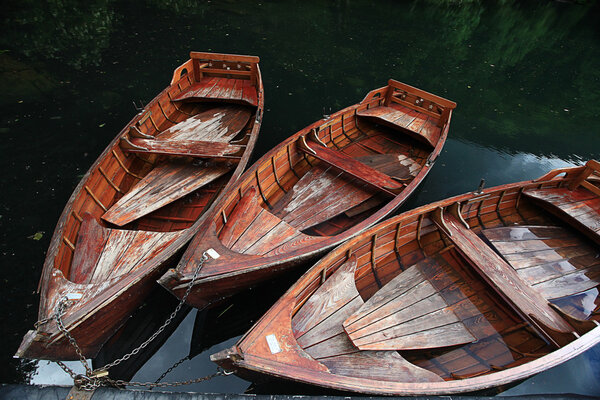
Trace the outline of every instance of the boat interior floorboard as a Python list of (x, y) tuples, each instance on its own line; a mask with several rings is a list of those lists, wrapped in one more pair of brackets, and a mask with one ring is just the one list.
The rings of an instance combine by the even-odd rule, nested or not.
[[(518, 226), (482, 230), (483, 235), (489, 240), (491, 244), (531, 287), (542, 294), (546, 300), (555, 300), (565, 297), (570, 297), (597, 287), (600, 283), (600, 250), (587, 239), (571, 229), (561, 227), (533, 226)], [(528, 257), (534, 253), (536, 257)]]
[(82, 226), (77, 239), (82, 245), (76, 248), (69, 274), (69, 280), (78, 283), (100, 283), (106, 280), (132, 271), (142, 266), (146, 262), (157, 256), (167, 245), (178, 237), (182, 232), (155, 232), (122, 230), (106, 228), (99, 224), (91, 214), (84, 214)]
[(356, 265), (356, 257), (352, 257), (342, 266), (320, 287), (315, 292), (295, 315), (292, 320), (292, 328), (299, 344), (312, 357), (325, 365), (334, 373), (347, 376), (364, 377), (393, 381), (399, 378), (423, 382), (442, 381), (440, 377), (407, 361), (398, 353), (394, 351), (360, 351), (354, 346), (345, 333), (342, 326), (344, 320), (364, 304), (357, 291), (354, 282), (354, 272)]

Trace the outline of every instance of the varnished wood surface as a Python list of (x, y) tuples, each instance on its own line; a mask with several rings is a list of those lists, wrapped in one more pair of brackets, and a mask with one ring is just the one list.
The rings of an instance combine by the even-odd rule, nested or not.
[[(246, 371), (342, 390), (385, 395), (432, 395), (475, 391), (515, 382), (564, 362), (600, 342), (600, 300), (593, 272), (597, 262), (595, 255), (599, 248), (576, 229), (564, 226), (564, 222), (523, 195), (528, 190), (542, 190), (566, 187), (581, 175), (583, 167), (561, 171), (565, 176), (547, 174), (545, 180), (520, 182), (454, 197), (409, 211), (370, 228), (335, 249), (311, 268), (227, 354), (215, 355), (215, 361), (242, 374)], [(395, 301), (411, 291), (420, 290), (418, 284), (441, 297), (438, 309), (449, 309), (475, 340), (452, 346), (406, 350), (395, 352), (410, 366), (422, 369), (436, 378), (426, 382), (408, 374), (401, 374), (394, 380), (381, 369), (390, 351), (362, 350), (349, 344), (352, 333), (348, 327), (362, 321), (361, 329), (373, 329), (377, 334), (403, 326), (386, 320), (400, 309), (400, 314), (426, 296), (422, 293), (406, 301)], [(520, 270), (553, 263), (556, 277), (562, 270), (542, 252), (555, 252), (565, 272), (574, 268), (583, 271), (596, 287), (586, 290), (575, 285), (572, 293), (551, 301), (553, 309), (571, 331), (577, 330), (578, 335), (540, 330), (540, 318), (527, 318), (549, 304), (545, 297), (516, 309), (517, 297), (537, 290), (533, 275), (521, 274)], [(286, 350), (272, 355), (261, 343), (269, 332), (277, 332)], [(527, 260), (527, 254), (536, 254), (532, 265), (513, 265), (513, 260)], [(337, 313), (344, 316), (344, 332), (339, 329)], [(437, 318), (429, 318), (418, 327), (424, 328)], [(371, 362), (371, 355), (379, 354), (381, 361)], [(517, 295), (513, 292), (517, 286), (525, 292)], [(449, 338), (440, 335), (440, 347)], [(499, 254), (487, 245), (498, 245)], [(371, 376), (360, 368), (374, 371)], [(480, 269), (476, 264), (488, 264)]]
[(522, 227), (508, 227), (489, 229), (482, 232), (495, 248), (519, 274), (522, 278), (545, 298), (549, 300), (554, 300), (579, 294), (600, 285), (600, 249), (592, 245), (585, 239), (579, 238), (573, 231), (557, 226), (552, 227), (536, 226), (526, 226)]
[(226, 143), (230, 142), (236, 135), (238, 135), (247, 124), (252, 114), (248, 107), (233, 105), (211, 105), (208, 109), (190, 117), (166, 129), (158, 134), (156, 140), (173, 140), (177, 141), (192, 140)]
[(258, 105), (258, 98), (256, 88), (252, 85), (250, 80), (232, 79), (216, 77), (204, 78), (190, 87), (187, 91), (173, 99), (176, 101), (184, 101), (213, 100), (228, 101), (256, 106)]
[[(154, 282), (180, 254), (180, 250), (200, 227), (203, 215), (213, 204), (219, 193), (240, 176), (248, 161), (257, 139), (264, 102), (260, 71), (255, 62), (229, 54), (212, 72), (205, 69), (200, 73), (201, 66), (206, 64), (196, 55), (174, 71), (172, 83), (160, 93), (138, 114), (125, 127), (108, 146), (84, 176), (66, 205), (54, 232), (43, 268), (39, 289), (40, 301), (38, 318), (42, 320), (53, 315), (56, 307), (66, 293), (74, 293), (75, 298), (63, 317), (64, 324), (76, 339), (86, 357), (93, 357), (105, 341), (115, 332), (151, 289)], [(230, 143), (238, 147), (237, 164), (223, 168), (211, 162), (153, 154), (136, 154), (126, 151), (120, 146), (121, 139), (166, 142), (197, 140), (214, 143)], [(234, 64), (244, 68), (244, 74), (234, 76), (247, 82), (255, 88), (256, 101), (254, 107), (244, 102), (227, 105), (211, 103), (211, 99), (201, 102), (172, 102), (174, 98), (202, 79), (223, 76), (223, 71)], [(69, 360), (79, 358), (53, 320), (26, 334), (17, 353), (19, 357)], [(106, 220), (114, 219), (115, 224), (106, 223), (101, 217), (108, 212)], [(142, 200), (154, 204), (140, 204)]]
[(526, 196), (536, 199), (545, 205), (551, 211), (577, 223), (574, 225), (587, 232), (590, 237), (598, 243), (600, 243), (600, 196), (585, 188), (581, 187), (574, 190), (569, 190), (565, 188), (558, 188), (550, 190), (530, 190), (525, 193)]
[(425, 115), (409, 108), (398, 104), (395, 104), (388, 107), (381, 106), (362, 111), (358, 115), (362, 117), (367, 117), (390, 126), (402, 129), (408, 131), (416, 138), (434, 146), (440, 134), (440, 129), (437, 125), (437, 120), (433, 117)]
[(324, 222), (331, 218), (355, 207), (373, 196), (373, 192), (359, 182), (347, 179), (342, 173), (330, 168), (324, 168), (319, 166), (312, 169), (308, 172), (273, 206), (272, 213), (298, 229), (305, 229)]
[[(421, 272), (419, 262), (398, 275), (383, 287), (358, 310), (344, 322), (344, 328), (353, 344), (361, 350), (411, 350), (452, 346), (473, 342), (475, 339), (444, 299)], [(420, 263), (426, 263), (427, 259)]]
[(175, 156), (218, 159), (239, 159), (244, 149), (243, 146), (229, 144), (204, 141), (163, 141), (139, 138), (127, 139), (123, 138), (121, 142), (121, 146), (125, 151), (135, 153)]
[(393, 196), (396, 194), (391, 190), (402, 188), (402, 184), (392, 179), (385, 174), (344, 154), (344, 153), (330, 149), (328, 147), (320, 145), (311, 141), (307, 141), (305, 146), (299, 146), (303, 151), (310, 155), (312, 155), (337, 169), (356, 178), (366, 183)]
[[(158, 282), (178, 296), (182, 296), (185, 285), (191, 278), (203, 252), (212, 247), (220, 253), (221, 257), (209, 260), (199, 273), (197, 283), (188, 298), (188, 303), (197, 307), (203, 307), (218, 299), (244, 289), (261, 280), (266, 279), (326, 250), (361, 231), (390, 213), (405, 201), (429, 172), (446, 139), (454, 103), (429, 95), (440, 103), (428, 111), (430, 99), (413, 107), (436, 116), (440, 133), (433, 148), (416, 140), (407, 134), (357, 118), (357, 113), (370, 108), (402, 101), (399, 87), (393, 80), (391, 85), (369, 92), (363, 101), (334, 113), (326, 119), (318, 121), (294, 134), (259, 159), (238, 181), (235, 188), (224, 195), (190, 245), (176, 269), (168, 271)], [(246, 197), (252, 188), (253, 199)]]
[(308, 354), (328, 367), (332, 372), (340, 375), (392, 381), (400, 379), (412, 380), (424, 382), (442, 380), (435, 375), (404, 360), (396, 351), (360, 351), (354, 346), (345, 333), (342, 325), (345, 319), (364, 304), (354, 284), (354, 275), (357, 259), (353, 256), (344, 264), (313, 294), (292, 319), (292, 328), (299, 344)]
[(562, 332), (569, 332), (573, 330), (549, 305), (540, 293), (534, 290), (521, 279), (514, 269), (499, 256), (482, 243), (481, 239), (469, 229), (466, 229), (455, 217), (447, 215), (443, 217), (450, 234), (449, 239), (455, 244), (460, 253), (464, 255), (468, 261), (497, 292), (502, 297), (506, 299), (524, 318), (529, 319), (532, 315), (539, 321), (551, 329)]
[(102, 215), (102, 219), (118, 226), (123, 226), (168, 204), (187, 195), (222, 176), (233, 169), (234, 165), (227, 163), (215, 163), (208, 168), (204, 165), (189, 161), (171, 162), (156, 166), (125, 195), (110, 208), (106, 213)]

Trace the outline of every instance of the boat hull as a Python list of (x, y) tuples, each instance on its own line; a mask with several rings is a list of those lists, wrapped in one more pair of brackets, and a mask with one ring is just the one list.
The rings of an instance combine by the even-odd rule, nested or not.
[[(211, 248), (218, 253), (219, 258), (210, 258), (200, 269), (187, 303), (196, 307), (204, 307), (320, 255), (393, 212), (414, 192), (430, 171), (447, 138), (454, 103), (390, 79), (388, 86), (371, 91), (360, 103), (341, 110), (297, 132), (263, 156), (241, 176), (236, 185), (225, 194), (192, 241), (177, 268), (168, 271), (158, 282), (179, 298), (183, 296), (204, 252)], [(432, 133), (423, 139), (405, 126), (389, 127), (389, 115), (405, 115), (399, 109), (411, 114), (407, 121), (419, 121), (417, 131), (430, 127)], [(389, 112), (382, 117), (372, 110)]]
[[(432, 203), (391, 218), (361, 233), (333, 250), (306, 272), (254, 326), (231, 348), (213, 355), (211, 359), (225, 369), (250, 379), (276, 378), (342, 391), (378, 395), (441, 395), (472, 392), (508, 386), (560, 364), (600, 343), (600, 326), (598, 322), (596, 261), (599, 248), (582, 228), (571, 228), (563, 211), (548, 212), (537, 204), (540, 193), (569, 193), (597, 209), (598, 181), (587, 180), (586, 189), (574, 188), (586, 173), (583, 167), (553, 171), (537, 180), (505, 185)], [(469, 244), (461, 243), (454, 228), (486, 236), (510, 266), (519, 272), (515, 277), (507, 270), (503, 281), (488, 271), (479, 271), (467, 261)], [(433, 302), (437, 292), (445, 301), (436, 307), (446, 316), (455, 314), (454, 323), (463, 324), (476, 340), (461, 339), (454, 328), (435, 338), (434, 348), (427, 348), (427, 341), (432, 339), (438, 312), (425, 311), (424, 305)], [(518, 263), (547, 266), (545, 257), (551, 255), (563, 268), (569, 263), (584, 272), (571, 281), (571, 289), (564, 287), (565, 279), (571, 279), (573, 270), (568, 267), (565, 276), (545, 274), (535, 279), (533, 270), (521, 269)], [(528, 305), (519, 303), (521, 293), (511, 293), (506, 283), (522, 278), (524, 293), (534, 289), (548, 300), (540, 300), (526, 313)], [(565, 333), (549, 327), (552, 321), (543, 321), (545, 303), (550, 304), (566, 327)], [(418, 297), (417, 288), (425, 295), (428, 284), (413, 273), (416, 267), (425, 274), (435, 271), (428, 280), (433, 287), (425, 302)], [(416, 304), (426, 318), (411, 329), (408, 324), (400, 337), (395, 329), (418, 318)], [(409, 276), (420, 283), (399, 289)], [(480, 247), (480, 256), (494, 257), (486, 247)], [(464, 221), (463, 228), (452, 226), (454, 219)], [(577, 210), (578, 216), (585, 207), (580, 205), (565, 210)], [(416, 347), (410, 339), (416, 334), (418, 338)], [(583, 302), (581, 296), (595, 296)], [(520, 257), (533, 251), (536, 256)], [(452, 325), (440, 319), (445, 327)], [(480, 240), (472, 237), (471, 244)]]
[[(189, 60), (175, 70), (170, 84), (140, 111), (113, 140), (84, 176), (69, 200), (56, 226), (45, 261), (39, 286), (40, 302), (37, 328), (27, 334), (17, 352), (18, 357), (57, 360), (80, 359), (66, 337), (57, 327), (55, 317), (57, 307), (62, 303), (66, 305), (62, 321), (86, 357), (93, 357), (141, 303), (156, 281), (182, 255), (179, 251), (199, 229), (206, 213), (214, 204), (218, 196), (241, 175), (250, 158), (260, 130), (264, 100), (258, 57), (192, 52)], [(232, 79), (231, 68), (240, 69)], [(217, 60), (219, 67), (207, 68)]]

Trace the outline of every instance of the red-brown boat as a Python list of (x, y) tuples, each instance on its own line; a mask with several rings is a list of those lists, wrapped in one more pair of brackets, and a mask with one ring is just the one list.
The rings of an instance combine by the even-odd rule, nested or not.
[(66, 360), (79, 357), (58, 328), (54, 317), (60, 304), (66, 307), (62, 321), (87, 357), (93, 357), (102, 345), (122, 324), (149, 291), (155, 280), (163, 274), (173, 256), (197, 231), (202, 217), (222, 190), (241, 175), (251, 155), (259, 132), (264, 101), (258, 57), (192, 52), (189, 60), (175, 70), (171, 84), (153, 99), (115, 138), (82, 179), (69, 200), (56, 227), (46, 258), (39, 287), (40, 296), (38, 329), (26, 333), (16, 357)]
[(170, 270), (158, 281), (181, 299), (195, 273), (204, 252), (210, 249), (215, 258), (209, 259), (198, 272), (198, 277), (186, 302), (200, 308), (249, 287), (309, 258), (317, 255), (360, 232), (395, 210), (418, 186), (430, 170), (446, 139), (455, 103), (391, 79), (387, 86), (371, 91), (360, 103), (346, 108), (297, 132), (259, 159), (222, 198), (212, 211), (188, 248), (177, 268)]
[(600, 342), (600, 163), (590, 160), (585, 167), (555, 170), (536, 180), (505, 185), (436, 202), (399, 215), (369, 229), (335, 249), (308, 271), (255, 325), (234, 347), (211, 356), (219, 365), (249, 379), (275, 377), (339, 390), (382, 395), (433, 395), (475, 391), (513, 383), (569, 360)]

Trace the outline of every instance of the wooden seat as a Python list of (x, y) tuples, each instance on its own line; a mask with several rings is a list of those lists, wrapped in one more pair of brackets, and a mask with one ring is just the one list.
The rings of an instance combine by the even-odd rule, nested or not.
[(123, 226), (164, 206), (214, 181), (234, 168), (233, 164), (224, 162), (218, 163), (214, 162), (207, 164), (198, 165), (188, 160), (178, 160), (163, 163), (155, 167), (137, 183), (103, 215), (102, 219), (118, 226)]
[(360, 111), (356, 115), (390, 127), (395, 129), (399, 129), (408, 134), (415, 139), (432, 146), (435, 147), (441, 134), (441, 129), (438, 125), (439, 119), (397, 103), (392, 103), (388, 106), (380, 106)]
[[(407, 361), (395, 351), (362, 351), (355, 347), (345, 333), (342, 324), (345, 319), (361, 307), (364, 303), (357, 290), (354, 281), (354, 274), (357, 263), (357, 256), (353, 255), (332, 274), (309, 298), (296, 314), (292, 318), (292, 330), (298, 343), (307, 354), (327, 366), (332, 373), (348, 376), (365, 377), (386, 381), (395, 381), (400, 379), (407, 382), (435, 382), (443, 380), (437, 375)], [(364, 368), (364, 362), (369, 364), (369, 368)]]
[[(416, 264), (401, 273), (389, 282), (376, 293), (344, 322), (344, 328), (354, 345), (363, 350), (413, 350), (446, 347), (474, 342), (475, 338), (468, 330), (441, 295), (420, 270), (420, 264)], [(429, 260), (421, 262), (427, 264)]]
[(160, 254), (169, 244), (180, 236), (184, 231), (172, 232), (154, 232), (121, 230), (104, 228), (90, 213), (82, 214), (83, 223), (79, 231), (75, 249), (69, 273), (69, 280), (78, 283), (99, 283), (111, 278), (133, 271)]
[(236, 79), (220, 77), (205, 77), (198, 82), (193, 84), (182, 93), (173, 99), (173, 101), (191, 102), (196, 101), (220, 101), (229, 102), (254, 106), (258, 106), (258, 98), (256, 89), (249, 79)]
[(538, 292), (530, 287), (511, 266), (488, 246), (472, 231), (466, 227), (454, 216), (443, 214), (440, 208), (432, 216), (436, 224), (455, 246), (458, 251), (465, 259), (516, 312), (533, 325), (538, 327), (541, 333), (554, 343), (556, 339), (554, 332), (561, 333), (571, 333), (573, 329), (549, 304), (547, 300)]
[(566, 188), (554, 188), (531, 190), (524, 191), (524, 195), (537, 203), (553, 214), (565, 220), (572, 225), (578, 228), (589, 237), (600, 245), (600, 196), (596, 194), (584, 187), (579, 187), (573, 190)]
[(223, 105), (209, 109), (180, 122), (161, 132), (155, 137), (144, 134), (133, 127), (129, 130), (129, 135), (121, 137), (121, 148), (129, 152), (219, 159), (230, 159), (239, 160), (244, 150), (245, 146), (230, 143), (245, 127), (251, 115), (247, 107), (235, 105)]
[(123, 150), (134, 153), (156, 154), (174, 156), (184, 156), (198, 158), (225, 159), (239, 160), (246, 146), (237, 145), (226, 143), (191, 140), (168, 140), (135, 138), (128, 138), (122, 137), (120, 145)]
[(403, 189), (404, 185), (391, 177), (339, 151), (334, 150), (311, 140), (306, 141), (305, 137), (300, 137), (298, 143), (298, 147), (304, 152), (349, 175), (391, 196), (398, 195), (392, 190), (398, 190)]

